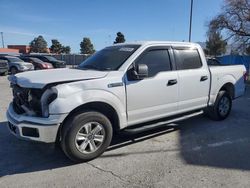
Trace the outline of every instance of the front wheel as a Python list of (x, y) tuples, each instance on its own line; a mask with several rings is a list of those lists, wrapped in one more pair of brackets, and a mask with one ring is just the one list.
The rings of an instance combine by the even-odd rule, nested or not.
[(109, 119), (101, 113), (93, 111), (94, 112), (88, 112), (78, 113), (70, 117), (65, 123), (62, 128), (61, 146), (65, 154), (72, 160), (78, 162), (85, 162), (93, 159), (101, 155), (106, 149), (110, 144), (112, 137), (113, 132), (111, 123)]
[(15, 67), (11, 67), (10, 71), (12, 75), (16, 75), (14, 74), (18, 73), (18, 69)]
[(218, 94), (218, 95), (214, 104), (214, 106), (208, 107), (208, 109), (206, 111), (207, 114), (211, 119), (216, 120), (218, 121), (223, 120), (227, 118), (231, 111), (232, 105), (232, 99), (228, 92), (224, 91), (220, 91)]

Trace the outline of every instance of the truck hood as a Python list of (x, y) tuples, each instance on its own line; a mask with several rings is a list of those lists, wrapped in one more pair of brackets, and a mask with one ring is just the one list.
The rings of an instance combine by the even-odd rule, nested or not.
[(19, 73), (14, 76), (10, 76), (9, 79), (12, 83), (17, 84), (22, 87), (29, 88), (42, 88), (49, 84), (70, 82), (84, 80), (88, 80), (101, 78), (105, 77), (108, 73), (108, 72), (99, 71), (91, 70), (84, 70), (72, 69), (65, 68), (61, 69), (54, 69), (35, 71), (31, 71), (27, 72)]

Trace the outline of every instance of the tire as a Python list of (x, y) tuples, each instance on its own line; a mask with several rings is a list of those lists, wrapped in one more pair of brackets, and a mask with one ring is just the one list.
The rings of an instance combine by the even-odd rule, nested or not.
[(67, 156), (73, 161), (78, 162), (86, 162), (96, 158), (102, 154), (107, 148), (109, 146), (112, 139), (113, 131), (111, 123), (109, 119), (101, 113), (93, 111), (87, 112), (81, 112), (74, 114), (68, 119), (66, 121), (63, 125), (61, 132), (61, 145), (62, 149)]
[(209, 107), (206, 109), (206, 113), (208, 116), (209, 117), (214, 120), (219, 121), (223, 120), (227, 118), (231, 111), (232, 105), (232, 99), (228, 92), (222, 90), (222, 91), (219, 92), (215, 102), (213, 106)]
[(2, 76), (4, 76), (8, 75), (8, 71), (4, 72), (0, 74)]
[(16, 67), (11, 67), (10, 70), (11, 74), (14, 75), (17, 73), (18, 73), (18, 71)]

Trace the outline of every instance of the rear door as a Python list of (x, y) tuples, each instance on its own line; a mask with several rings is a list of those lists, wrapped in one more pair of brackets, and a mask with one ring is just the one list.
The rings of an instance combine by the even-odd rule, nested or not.
[(173, 67), (171, 63), (171, 50), (167, 47), (155, 47), (146, 49), (135, 61), (131, 66), (138, 64), (147, 64), (149, 73), (148, 78), (141, 80), (136, 80), (130, 79), (129, 74), (127, 74), (126, 82), (127, 102), (127, 106), (128, 124), (130, 125), (147, 121), (167, 116), (176, 112), (177, 111), (178, 93), (178, 78), (177, 71), (173, 70)]
[(191, 47), (175, 47), (173, 51), (174, 51), (175, 61), (177, 68), (178, 72), (179, 86), (179, 111), (182, 112), (193, 110), (205, 107), (207, 105), (210, 85), (210, 74), (207, 65), (202, 63), (198, 49)]

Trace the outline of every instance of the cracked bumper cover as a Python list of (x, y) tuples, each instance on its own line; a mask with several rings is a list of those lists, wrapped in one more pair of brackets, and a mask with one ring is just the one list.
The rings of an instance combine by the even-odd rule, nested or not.
[(6, 114), (8, 121), (8, 128), (11, 133), (17, 137), (21, 139), (36, 141), (48, 143), (52, 143), (56, 141), (56, 140), (58, 129), (60, 125), (67, 115), (68, 114), (61, 114), (51, 115), (47, 118), (37, 117), (28, 116), (24, 115), (20, 115), (18, 114), (14, 111), (12, 103), (11, 102), (8, 109)]

